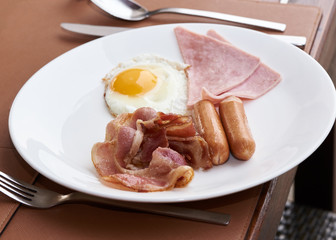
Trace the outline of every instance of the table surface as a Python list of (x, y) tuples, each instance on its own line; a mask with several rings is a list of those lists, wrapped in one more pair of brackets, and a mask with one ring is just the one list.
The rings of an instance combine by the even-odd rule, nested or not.
[[(245, 239), (273, 239), (275, 235), (291, 187), (297, 171), (297, 167), (288, 172), (262, 185), (261, 195), (260, 196), (248, 231)], [(328, 68), (333, 54), (335, 51), (335, 47), (332, 40), (335, 36), (335, 18), (336, 0), (294, 0), (289, 2), (289, 4), (304, 4), (316, 6), (321, 8), (323, 16), (320, 24), (310, 53), (314, 58), (320, 62), (323, 67)], [(13, 146), (7, 146), (8, 139), (2, 139), (0, 142), (2, 148), (8, 148)], [(274, 0), (260, 0), (265, 1), (278, 2)], [(10, 137), (6, 131), (3, 135)], [(246, 0), (250, 2), (255, 0)]]
[[(297, 171), (297, 167), (269, 182), (264, 185), (262, 195), (260, 199), (249, 231), (245, 239), (274, 239), (287, 198), (290, 189), (293, 183)], [(336, 23), (335, 19), (336, 1), (324, 0), (290, 0), (288, 4), (299, 4), (315, 6), (319, 7), (322, 12), (322, 18), (310, 54), (313, 57), (326, 69), (328, 69), (332, 58), (335, 52), (335, 33)], [(272, 2), (277, 2), (273, 0), (268, 0)], [(332, 131), (329, 135), (333, 135)], [(328, 160), (333, 162), (333, 159)]]

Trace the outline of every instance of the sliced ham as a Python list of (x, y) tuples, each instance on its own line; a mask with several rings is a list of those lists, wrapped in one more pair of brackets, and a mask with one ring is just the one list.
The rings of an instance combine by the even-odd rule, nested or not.
[(276, 86), (281, 80), (280, 74), (276, 72), (264, 64), (262, 63), (250, 77), (246, 81), (234, 88), (228, 91), (223, 93), (224, 94), (215, 95), (211, 93), (205, 88), (202, 89), (202, 98), (207, 99), (211, 101), (215, 104), (219, 103), (224, 99), (229, 96), (234, 96), (239, 97), (245, 99), (256, 99), (260, 97), (265, 94)]
[(190, 182), (193, 176), (193, 169), (189, 164), (197, 168), (209, 168), (210, 156), (207, 144), (201, 137), (197, 136), (191, 117), (171, 114), (158, 113), (149, 108), (140, 108), (131, 114), (129, 113), (121, 114), (107, 125), (106, 132), (105, 141), (94, 145), (91, 152), (92, 160), (97, 171), (103, 181), (122, 186), (128, 190), (146, 192), (167, 190), (176, 187), (180, 187), (184, 186)]
[[(235, 87), (230, 90), (218, 95), (212, 93), (206, 87), (202, 89), (202, 98), (207, 99), (211, 101), (215, 104), (221, 102), (225, 98), (229, 96), (234, 96), (246, 99), (255, 99), (263, 95), (275, 87), (281, 80), (281, 75), (263, 63), (261, 63), (251, 76), (242, 83)], [(209, 30), (207, 34), (208, 36), (224, 42), (229, 43), (229, 42), (216, 32), (213, 30)]]
[(230, 44), (231, 43), (215, 31), (211, 29), (207, 32), (206, 36), (207, 35), (209, 37), (211, 37), (217, 40), (228, 43)]
[(187, 70), (189, 80), (188, 83), (188, 107), (191, 107), (195, 103), (201, 99), (202, 89), (205, 85), (209, 92), (215, 95), (220, 94), (244, 82), (255, 70), (260, 65), (260, 59), (239, 49), (228, 43), (226, 43), (210, 37), (192, 32), (181, 27), (175, 27), (175, 33), (180, 50), (185, 63), (189, 64), (190, 66)]

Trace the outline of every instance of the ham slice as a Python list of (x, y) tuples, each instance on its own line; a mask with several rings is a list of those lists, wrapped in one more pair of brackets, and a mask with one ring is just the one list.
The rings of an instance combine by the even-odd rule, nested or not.
[(230, 44), (230, 42), (228, 41), (223, 37), (215, 31), (211, 29), (211, 30), (208, 31), (206, 35), (209, 37), (211, 37), (222, 42), (224, 42)]
[(175, 27), (175, 33), (180, 50), (185, 63), (189, 64), (190, 66), (187, 70), (189, 80), (188, 83), (188, 102), (187, 104), (189, 108), (195, 103), (201, 99), (202, 88), (206, 87), (207, 91), (215, 95), (220, 94), (244, 82), (255, 70), (259, 66), (260, 62), (259, 58), (251, 55), (242, 50), (237, 48), (232, 45), (207, 36), (195, 33), (180, 27)]
[(198, 136), (193, 125), (191, 117), (172, 114), (157, 113), (156, 111), (150, 108), (141, 108), (132, 113), (121, 114), (107, 125), (106, 130), (105, 141), (95, 144), (91, 151), (91, 155), (93, 163), (99, 175), (103, 181), (117, 185), (128, 190), (144, 192), (161, 191), (168, 190), (175, 187), (180, 187), (184, 186), (190, 182), (194, 174), (193, 169), (189, 164), (197, 168), (209, 168), (211, 161), (207, 143), (202, 138)]
[[(230, 90), (218, 95), (211, 93), (206, 87), (202, 89), (202, 98), (209, 100), (216, 104), (220, 102), (225, 98), (232, 95), (238, 97), (246, 99), (254, 99), (258, 98), (266, 93), (275, 87), (281, 80), (281, 75), (263, 63), (261, 63), (251, 76), (247, 78), (244, 82), (235, 87)], [(229, 42), (216, 32), (213, 30), (209, 30), (207, 34), (208, 36), (224, 42), (229, 43)]]

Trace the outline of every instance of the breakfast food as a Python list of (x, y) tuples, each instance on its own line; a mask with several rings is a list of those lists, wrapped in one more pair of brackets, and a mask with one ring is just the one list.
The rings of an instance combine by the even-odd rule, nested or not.
[(215, 105), (224, 99), (229, 96), (234, 96), (239, 97), (245, 99), (256, 99), (263, 95), (269, 91), (277, 85), (281, 80), (281, 78), (279, 74), (264, 64), (260, 64), (260, 65), (252, 75), (245, 81), (236, 87), (228, 91), (218, 95), (214, 95), (205, 88), (202, 89), (202, 98), (212, 101)]
[(137, 109), (134, 113), (125, 113), (121, 114), (109, 123), (106, 128), (105, 142), (96, 143), (93, 147), (91, 153), (93, 163), (103, 182), (107, 182), (117, 188), (121, 188), (134, 191), (145, 192), (162, 191), (184, 186), (190, 182), (194, 174), (193, 168), (197, 169), (211, 167), (211, 162), (207, 144), (205, 140), (199, 136), (195, 130), (191, 117), (174, 114), (165, 114), (161, 112), (157, 112), (151, 108), (145, 107)]
[(190, 107), (202, 98), (201, 94), (202, 88), (206, 88), (210, 92), (215, 95), (220, 94), (244, 82), (256, 69), (260, 63), (260, 59), (235, 47), (231, 44), (226, 43), (207, 36), (195, 33), (181, 27), (175, 28), (175, 33), (184, 62), (191, 67), (187, 69), (188, 77), (188, 107)]
[(108, 73), (104, 78), (105, 86), (105, 100), (110, 111), (114, 116), (127, 112), (132, 112), (141, 107), (149, 106), (158, 111), (168, 113), (173, 112), (179, 114), (186, 114), (187, 88), (187, 79), (185, 74), (185, 70), (188, 65), (171, 61), (152, 54), (142, 54), (126, 62), (119, 64)]
[(207, 35), (197, 34), (177, 26), (175, 34), (185, 64), (173, 62), (151, 54), (141, 55), (117, 66), (104, 78), (105, 86), (105, 100), (110, 111), (116, 118), (109, 122), (106, 128), (105, 141), (94, 144), (91, 153), (92, 161), (102, 181), (115, 188), (140, 192), (150, 192), (170, 190), (175, 187), (184, 187), (192, 180), (195, 170), (206, 170), (225, 163), (230, 158), (230, 153), (238, 159), (246, 161), (252, 157), (255, 151), (256, 145), (249, 128), (243, 102), (240, 98), (256, 99), (275, 87), (281, 80), (280, 74), (261, 62), (259, 58), (237, 48), (213, 30), (208, 31)]
[(243, 160), (247, 160), (251, 158), (255, 151), (256, 145), (251, 133), (248, 123), (244, 108), (243, 103), (240, 99), (234, 96), (232, 96), (223, 100), (219, 105), (220, 116), (223, 124), (224, 128), (229, 144), (231, 152), (237, 159)]
[[(275, 87), (281, 80), (281, 75), (263, 63), (262, 62), (249, 78), (247, 78), (244, 82), (233, 88), (221, 94), (217, 95), (213, 94), (214, 93), (209, 92), (207, 88), (202, 88), (202, 98), (212, 101), (215, 105), (224, 99), (229, 96), (234, 96), (246, 99), (254, 99), (258, 98), (266, 93)], [(223, 42), (230, 43), (216, 32), (214, 30), (210, 30), (207, 32), (207, 36), (211, 37)]]
[(217, 112), (213, 104), (209, 101), (205, 100), (201, 100), (195, 104), (194, 103), (192, 116), (195, 123), (196, 128), (200, 135), (205, 139), (208, 144), (212, 162), (215, 165), (223, 164), (228, 160), (230, 153), (228, 144), (227, 140), (221, 121)]

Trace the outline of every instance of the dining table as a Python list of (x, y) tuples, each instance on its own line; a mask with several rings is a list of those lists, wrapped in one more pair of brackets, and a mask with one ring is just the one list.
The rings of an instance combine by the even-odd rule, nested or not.
[[(242, 191), (209, 199), (189, 202), (171, 203), (173, 205), (219, 212), (231, 214), (230, 224), (225, 226), (180, 219), (113, 207), (90, 204), (66, 204), (47, 209), (37, 209), (25, 206), (4, 195), (0, 194), (0, 238), (5, 240), (14, 239), (160, 239), (266, 239), (274, 239), (287, 200), (297, 172), (298, 166), (269, 181)], [(68, 22), (98, 25), (128, 27), (140, 27), (170, 23), (201, 22), (223, 24), (222, 21), (182, 15), (162, 14), (140, 22), (127, 22), (110, 16), (95, 6), (88, 0), (63, 0), (53, 1), (31, 0), (1, 0), (0, 5), (0, 71), (1, 75), (0, 86), (0, 171), (35, 185), (62, 193), (68, 193), (73, 191), (49, 179), (32, 168), (20, 155), (15, 148), (9, 133), (8, 120), (11, 106), (17, 94), (30, 77), (50, 61), (72, 49), (96, 39), (96, 37), (68, 32), (60, 27), (60, 22)], [(275, 0), (186, 0), (182, 1), (172, 0), (155, 1), (151, 0), (138, 0), (149, 9), (164, 7), (190, 7), (285, 23), (288, 28), (282, 34), (303, 36), (307, 38), (306, 45), (301, 49), (318, 61), (327, 70), (335, 51), (336, 22), (335, 18), (336, 0), (291, 0), (285, 4)], [(270, 29), (261, 31), (271, 33)], [(224, 23), (235, 26), (240, 24)], [(52, 109), (46, 109), (46, 114)]]

